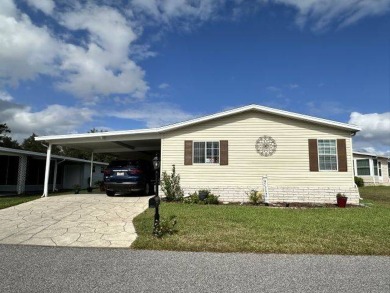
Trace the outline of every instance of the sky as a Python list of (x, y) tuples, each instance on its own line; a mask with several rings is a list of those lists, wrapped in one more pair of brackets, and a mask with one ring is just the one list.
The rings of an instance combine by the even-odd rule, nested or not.
[(354, 138), (354, 150), (390, 154), (390, 0), (131, 0), (78, 1), (74, 0), (0, 0), (0, 123), (7, 123), (14, 139), (22, 140), (34, 133), (41, 135), (84, 133), (94, 128), (105, 130), (124, 130), (157, 127), (250, 104), (256, 104), (357, 125), (363, 129)]

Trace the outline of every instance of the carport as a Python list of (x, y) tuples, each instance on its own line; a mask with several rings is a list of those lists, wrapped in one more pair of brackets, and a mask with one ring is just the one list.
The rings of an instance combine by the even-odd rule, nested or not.
[[(51, 155), (52, 145), (59, 145), (90, 152), (91, 154), (91, 174), (92, 174), (93, 166), (94, 154), (105, 153), (113, 155), (120, 159), (130, 158), (135, 159), (152, 159), (157, 153), (161, 159), (161, 133), (156, 129), (145, 129), (143, 130), (117, 131), (93, 133), (64, 135), (46, 136), (35, 137), (36, 141), (44, 141), (48, 144), (47, 147), (46, 166), (45, 170), (44, 191), (42, 197), (48, 197), (49, 175)], [(92, 175), (90, 177), (90, 185), (92, 185)]]

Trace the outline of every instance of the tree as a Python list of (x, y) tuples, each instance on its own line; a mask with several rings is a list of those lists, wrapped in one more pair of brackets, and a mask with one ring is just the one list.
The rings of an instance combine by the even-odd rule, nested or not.
[(7, 135), (12, 132), (11, 131), (5, 122), (4, 124), (0, 124), (0, 146), (3, 147), (18, 149), (20, 149), (20, 146), (18, 142)]
[(36, 141), (35, 138), (37, 136), (34, 132), (30, 137), (26, 138), (21, 145), (21, 147), (25, 150), (31, 151), (34, 152), (46, 153), (47, 152), (47, 148), (39, 141)]

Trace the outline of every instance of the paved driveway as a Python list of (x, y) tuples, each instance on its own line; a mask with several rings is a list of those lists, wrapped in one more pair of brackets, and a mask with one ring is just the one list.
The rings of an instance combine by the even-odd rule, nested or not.
[(36, 200), (5, 209), (0, 210), (0, 244), (29, 244), (34, 245), (57, 246), (102, 247), (129, 247), (136, 238), (136, 234), (132, 222), (133, 218), (147, 208), (149, 197), (110, 197), (100, 194), (74, 194), (70, 195), (54, 196)]

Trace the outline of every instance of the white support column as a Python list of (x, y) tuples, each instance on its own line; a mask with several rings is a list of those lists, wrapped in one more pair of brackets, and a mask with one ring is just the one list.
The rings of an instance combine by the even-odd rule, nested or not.
[(52, 144), (50, 143), (47, 149), (46, 165), (45, 170), (44, 190), (42, 197), (48, 197), (48, 187), (49, 183), (50, 167), (51, 156)]
[(52, 191), (55, 192), (56, 188), (56, 183), (58, 168), (58, 162), (59, 161), (55, 160), (54, 173), (53, 182), (53, 186)]
[(93, 175), (93, 166), (94, 152), (92, 152), (91, 155), (91, 159), (90, 174), (90, 182), (89, 187), (92, 187)]

